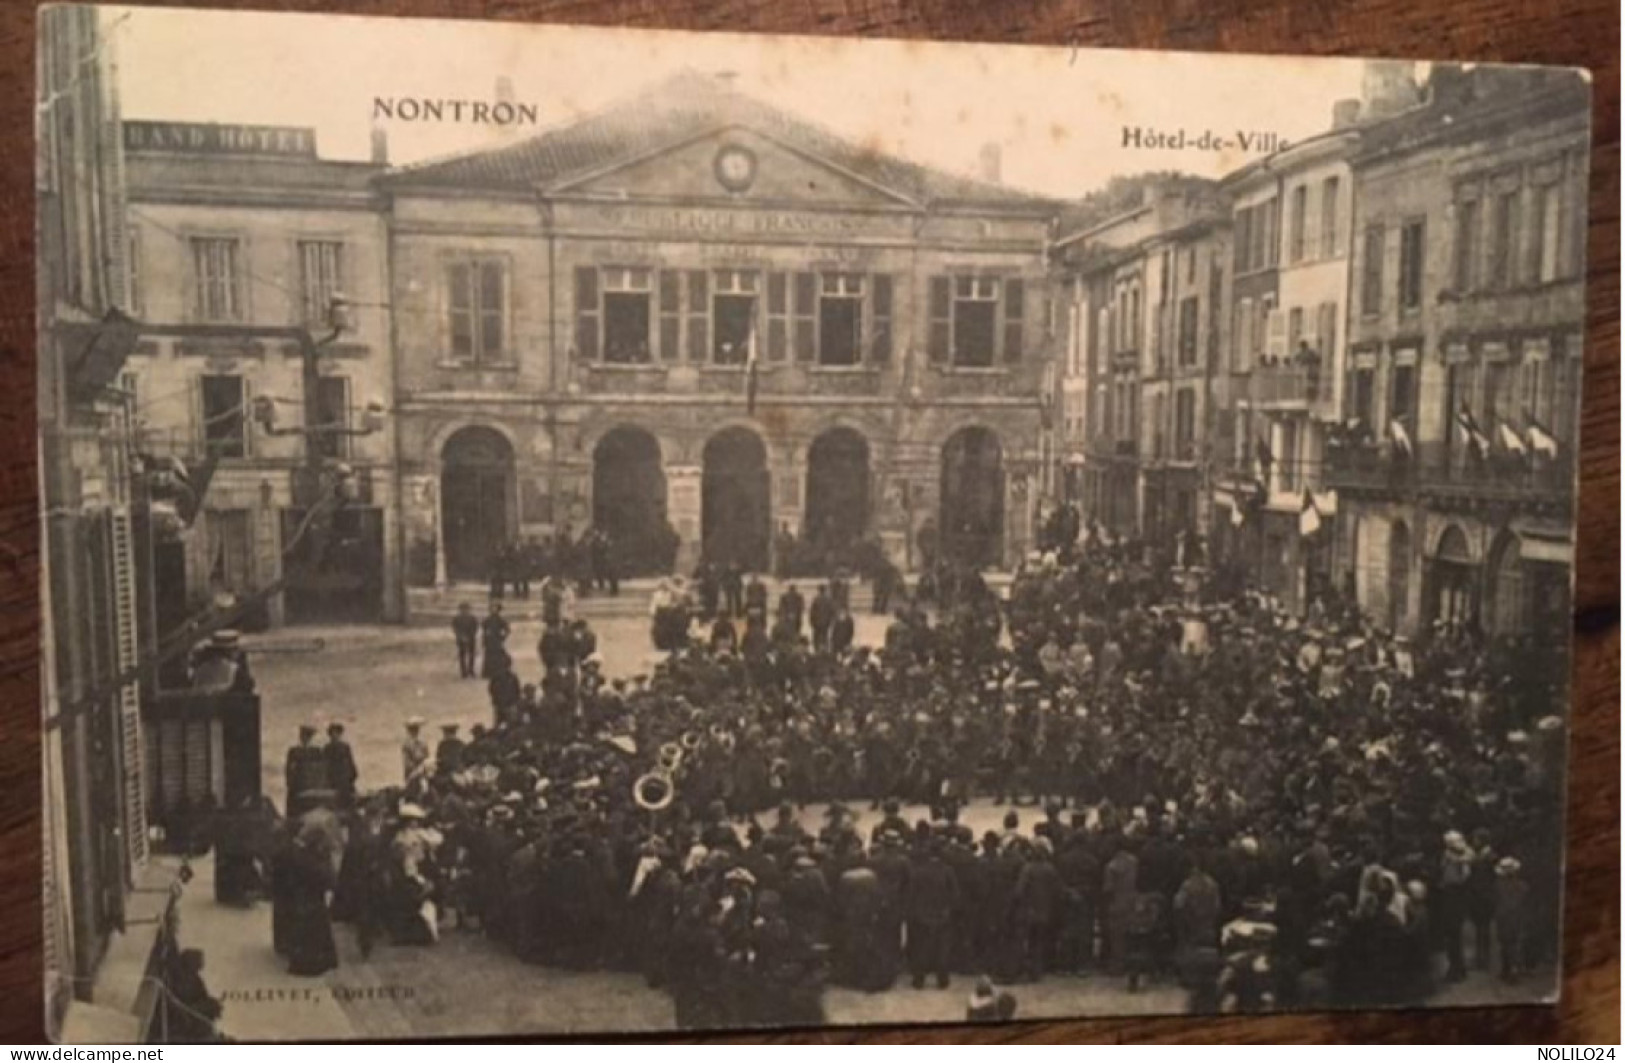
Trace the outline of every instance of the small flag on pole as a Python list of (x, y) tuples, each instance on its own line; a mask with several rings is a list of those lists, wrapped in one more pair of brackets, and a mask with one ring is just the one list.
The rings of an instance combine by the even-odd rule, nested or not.
[(1509, 453), (1527, 457), (1528, 450), (1522, 438), (1505, 420), (1497, 422), (1496, 437), (1501, 447)]
[(1389, 432), (1395, 452), (1407, 457), (1412, 455), (1413, 449), (1409, 434), (1402, 420), (1397, 417), (1390, 421)]
[(1305, 488), (1303, 499), (1303, 508), (1300, 513), (1300, 535), (1306, 538), (1314, 535), (1322, 526), (1323, 522), (1317, 507), (1311, 491)]
[(758, 349), (756, 324), (753, 317), (747, 336), (745, 368), (746, 372), (747, 412), (753, 416), (755, 411), (758, 383)]
[(1555, 458), (1558, 450), (1558, 443), (1555, 437), (1535, 418), (1526, 411), (1525, 416), (1528, 423), (1526, 434), (1529, 448), (1536, 454), (1549, 458)]

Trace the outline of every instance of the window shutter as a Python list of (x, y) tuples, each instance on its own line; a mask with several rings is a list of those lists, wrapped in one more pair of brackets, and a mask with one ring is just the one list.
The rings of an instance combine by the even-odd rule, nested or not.
[(599, 276), (595, 267), (578, 267), (575, 272), (575, 301), (577, 313), (576, 346), (578, 360), (586, 362), (596, 362), (600, 356)]
[(1025, 284), (1021, 278), (1010, 278), (1004, 282), (1004, 311), (1005, 315), (1003, 337), (1005, 361), (1013, 363), (1020, 361), (1023, 354), (1024, 332), (1026, 311)]
[(952, 318), (952, 303), (951, 278), (944, 276), (933, 276), (929, 282), (929, 319), (927, 348), (929, 362), (936, 364), (946, 364), (949, 360), (951, 348)]
[(688, 358), (696, 363), (710, 361), (709, 311), (710, 307), (708, 277), (704, 271), (690, 271), (686, 273), (688, 294), (687, 340)]
[(459, 360), (471, 359), (475, 351), (471, 264), (463, 262), (449, 264), (447, 271), (448, 338), (452, 357)]
[(1317, 327), (1317, 346), (1322, 359), (1322, 364), (1329, 367), (1337, 341), (1337, 306), (1335, 302), (1328, 301), (1321, 304), (1319, 310), (1319, 321)]
[(888, 363), (892, 356), (893, 285), (891, 275), (877, 274), (872, 277), (873, 288), (872, 303), (872, 332), (870, 354), (872, 361), (879, 364)]
[(784, 272), (771, 272), (767, 278), (766, 308), (767, 316), (766, 357), (769, 362), (782, 363), (788, 359), (789, 353), (790, 314), (789, 301), (789, 278)]
[(506, 283), (505, 268), (501, 262), (488, 261), (479, 265), (480, 281), (479, 304), (480, 314), (477, 356), (483, 360), (504, 360), (506, 352)]
[(798, 362), (813, 362), (817, 345), (816, 324), (818, 276), (813, 273), (798, 273), (794, 275), (793, 293), (793, 312), (794, 322), (793, 337), (795, 357)]
[(658, 308), (659, 320), (658, 343), (658, 357), (663, 360), (674, 362), (681, 359), (682, 304), (681, 289), (681, 273), (671, 270), (661, 270), (658, 274)]

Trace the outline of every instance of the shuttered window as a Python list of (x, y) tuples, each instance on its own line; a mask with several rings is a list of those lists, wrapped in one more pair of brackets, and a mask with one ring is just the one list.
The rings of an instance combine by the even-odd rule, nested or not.
[(768, 275), (766, 300), (767, 322), (767, 338), (766, 357), (769, 362), (785, 362), (789, 356), (790, 313), (789, 298), (789, 276), (782, 272), (773, 272)]
[(1011, 363), (1019, 362), (1023, 356), (1026, 310), (1026, 293), (1024, 281), (1018, 277), (1004, 280), (1003, 291), (1004, 321), (1003, 334), (1003, 353), (1005, 361)]
[(793, 291), (793, 343), (796, 362), (812, 362), (816, 356), (817, 346), (816, 324), (818, 277), (815, 273), (799, 273), (794, 276)]
[(929, 288), (929, 315), (928, 356), (931, 363), (946, 364), (950, 358), (952, 325), (952, 299), (951, 278), (944, 276), (931, 277)]
[(889, 362), (892, 356), (893, 302), (893, 283), (890, 275), (878, 274), (872, 277), (872, 331), (870, 354), (872, 361), (883, 364)]
[(584, 362), (594, 362), (599, 359), (601, 323), (598, 270), (594, 267), (578, 267), (575, 272), (576, 344), (577, 358)]
[(710, 348), (709, 310), (710, 306), (708, 276), (705, 271), (697, 270), (687, 272), (687, 348), (689, 360), (697, 362), (707, 361)]
[(675, 362), (681, 360), (682, 300), (681, 286), (682, 277), (679, 272), (671, 270), (661, 270), (658, 276), (659, 294), (659, 310), (658, 357), (664, 361)]

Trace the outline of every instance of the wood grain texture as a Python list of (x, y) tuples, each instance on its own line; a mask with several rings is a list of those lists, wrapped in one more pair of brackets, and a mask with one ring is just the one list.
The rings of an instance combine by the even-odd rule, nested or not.
[[(839, 1030), (725, 1040), (886, 1043), (1211, 1042), (1467, 1042), (1616, 1043), (1620, 1040), (1619, 979), (1619, 384), (1620, 79), (1618, 7), (1607, 0), (1123, 0), (363, 0), (213, 1), (211, 6), (352, 13), (1010, 43), (1542, 63), (1587, 67), (1594, 75), (1587, 339), (1576, 585), (1575, 719), (1570, 764), (1563, 998), (1555, 1007), (1205, 1019), (1140, 1019)], [(5, 716), (0, 766), (0, 1042), (33, 1042), (42, 1039), (38, 702), (38, 539), (35, 459), (32, 147), (34, 4), (10, 1), (0, 13), (0, 135), (11, 148), (0, 156), (0, 710)]]

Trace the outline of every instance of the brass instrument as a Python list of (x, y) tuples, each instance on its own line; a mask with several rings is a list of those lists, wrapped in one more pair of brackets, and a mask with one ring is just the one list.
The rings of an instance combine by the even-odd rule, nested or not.
[(659, 771), (646, 773), (633, 783), (633, 799), (638, 806), (652, 813), (660, 811), (668, 807), (675, 798), (675, 783), (670, 775)]
[(680, 744), (683, 750), (687, 752), (694, 752), (699, 748), (702, 742), (702, 735), (697, 731), (691, 730), (684, 733), (680, 739)]
[(658, 754), (658, 767), (664, 774), (675, 774), (681, 764), (685, 754), (684, 747), (676, 742), (667, 742), (660, 747)]

